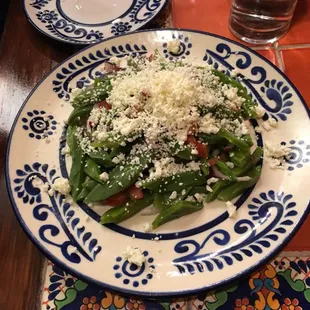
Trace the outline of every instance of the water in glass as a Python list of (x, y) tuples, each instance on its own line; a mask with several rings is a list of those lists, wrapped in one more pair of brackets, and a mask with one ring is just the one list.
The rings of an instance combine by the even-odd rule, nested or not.
[(271, 43), (286, 34), (290, 25), (291, 21), (297, 1), (298, 0), (233, 0), (232, 2), (230, 18), (230, 28), (233, 34), (239, 38), (247, 42), (257, 44), (262, 44)]

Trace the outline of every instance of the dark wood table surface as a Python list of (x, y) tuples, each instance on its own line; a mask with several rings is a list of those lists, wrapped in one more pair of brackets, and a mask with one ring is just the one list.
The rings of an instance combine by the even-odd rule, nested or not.
[(4, 173), (6, 146), (11, 126), (20, 107), (33, 87), (55, 64), (63, 60), (73, 53), (73, 47), (50, 40), (39, 33), (30, 25), (24, 15), (21, 0), (11, 0), (5, 25), (0, 44), (0, 167), (1, 171), (0, 182), (0, 265), (1, 269), (0, 280), (0, 309), (13, 310), (22, 310), (35, 309), (37, 301), (41, 272), (44, 260), (44, 256), (40, 253), (26, 236), (16, 219), (10, 204), (7, 192)]

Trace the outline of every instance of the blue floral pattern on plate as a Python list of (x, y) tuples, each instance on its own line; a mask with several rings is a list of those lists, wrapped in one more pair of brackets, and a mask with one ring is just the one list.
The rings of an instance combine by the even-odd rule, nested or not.
[(45, 111), (32, 110), (34, 111), (29, 111), (26, 116), (22, 118), (22, 122), (25, 124), (21, 127), (25, 130), (29, 132), (29, 137), (38, 139), (45, 138), (49, 136), (53, 135), (53, 133), (57, 128), (57, 122), (52, 115), (46, 115)]
[(118, 17), (113, 17), (112, 21), (99, 23), (94, 25), (90, 19), (88, 23), (70, 19), (64, 12), (62, 8), (62, 2), (58, 0), (23, 0), (25, 12), (31, 23), (40, 31), (48, 36), (66, 43), (79, 44), (90, 44), (109, 37), (115, 36), (139, 29), (144, 26), (157, 15), (163, 8), (167, 7), (168, 0), (133, 0), (129, 8), (124, 4), (124, 13)]

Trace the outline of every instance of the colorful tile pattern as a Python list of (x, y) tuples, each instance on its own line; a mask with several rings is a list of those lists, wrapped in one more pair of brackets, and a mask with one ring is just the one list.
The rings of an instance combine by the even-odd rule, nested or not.
[[(68, 274), (50, 262), (47, 262), (41, 304), (41, 310), (100, 310), (104, 309), (119, 310), (154, 310), (158, 309), (169, 310), (215, 310), (219, 309), (230, 310), (305, 310), (310, 309), (310, 251), (310, 244), (306, 236), (310, 234), (310, 216), (300, 230), (286, 248), (287, 251), (301, 251), (299, 252), (283, 252), (276, 258), (253, 273), (229, 285), (210, 292), (204, 292), (191, 297), (163, 300), (140, 299), (135, 297), (127, 297), (112, 293), (94, 285), (88, 284)], [(290, 31), (283, 39), (271, 46), (262, 47), (253, 46), (251, 47), (268, 59), (286, 73), (300, 91), (310, 106), (310, 91), (307, 78), (310, 73), (310, 33), (307, 29), (310, 24), (310, 0), (299, 0)], [(174, 27), (189, 28), (216, 33), (237, 40), (228, 30), (228, 21), (230, 0), (172, 0), (172, 18)], [(160, 25), (166, 27), (172, 26), (171, 19), (166, 12), (161, 16)]]
[(97, 310), (107, 309), (112, 310), (189, 310), (212, 310), (223, 309), (246, 310), (305, 310), (310, 309), (310, 253), (296, 253), (284, 252), (273, 260), (248, 276), (240, 279), (236, 282), (211, 292), (205, 292), (193, 297), (172, 299), (163, 301), (121, 296), (110, 292), (94, 285), (88, 284), (68, 274), (49, 261), (47, 267), (42, 298), (42, 310), (86, 310), (90, 309)]

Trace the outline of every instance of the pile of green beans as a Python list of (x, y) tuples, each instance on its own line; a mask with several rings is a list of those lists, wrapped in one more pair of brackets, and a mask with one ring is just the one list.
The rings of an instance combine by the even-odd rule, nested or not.
[[(192, 148), (189, 146), (181, 149), (177, 143), (171, 150), (171, 154), (177, 162), (186, 163), (193, 160), (200, 163), (200, 171), (188, 171), (155, 179), (147, 179), (149, 169), (152, 167), (152, 160), (156, 154), (140, 154), (138, 162), (134, 161), (130, 152), (134, 144), (141, 143), (141, 138), (132, 137), (132, 143), (128, 143), (124, 146), (125, 137), (114, 137), (102, 142), (94, 141), (91, 145), (95, 150), (87, 153), (83, 151), (77, 137), (78, 128), (84, 126), (95, 104), (106, 99), (112, 88), (109, 75), (97, 79), (92, 86), (83, 91), (73, 99), (72, 105), (74, 109), (68, 119), (67, 141), (72, 159), (72, 163), (69, 180), (71, 185), (73, 199), (78, 202), (82, 201), (88, 204), (99, 201), (106, 201), (120, 194), (125, 195), (126, 201), (106, 211), (101, 218), (101, 224), (121, 223), (152, 204), (158, 213), (152, 224), (152, 228), (155, 229), (168, 222), (200, 210), (204, 207), (204, 203), (209, 203), (215, 200), (228, 201), (233, 199), (257, 183), (261, 173), (261, 168), (258, 164), (263, 152), (261, 147), (257, 147), (251, 151), (254, 144), (251, 137), (247, 135), (240, 137), (223, 128), (216, 134), (197, 134), (196, 139), (208, 146), (208, 157), (202, 158), (192, 154)], [(229, 84), (238, 89), (238, 95), (246, 99), (239, 112), (226, 109), (201, 109), (200, 114), (210, 113), (227, 117), (248, 119), (256, 117), (255, 107), (246, 89), (236, 80), (214, 69), (213, 73), (219, 78), (220, 83)], [(138, 198), (131, 197), (129, 189), (133, 187), (139, 179), (142, 196)], [(214, 183), (209, 184), (208, 180), (215, 168), (224, 176)], [(121, 153), (127, 155), (121, 166), (112, 160)], [(214, 152), (224, 154), (227, 159), (222, 159), (217, 156), (211, 157)], [(108, 174), (108, 180), (103, 180), (100, 175), (104, 172)], [(225, 150), (226, 145), (230, 145), (229, 149)], [(211, 165), (212, 159), (215, 164)], [(238, 177), (248, 177), (243, 179)]]

